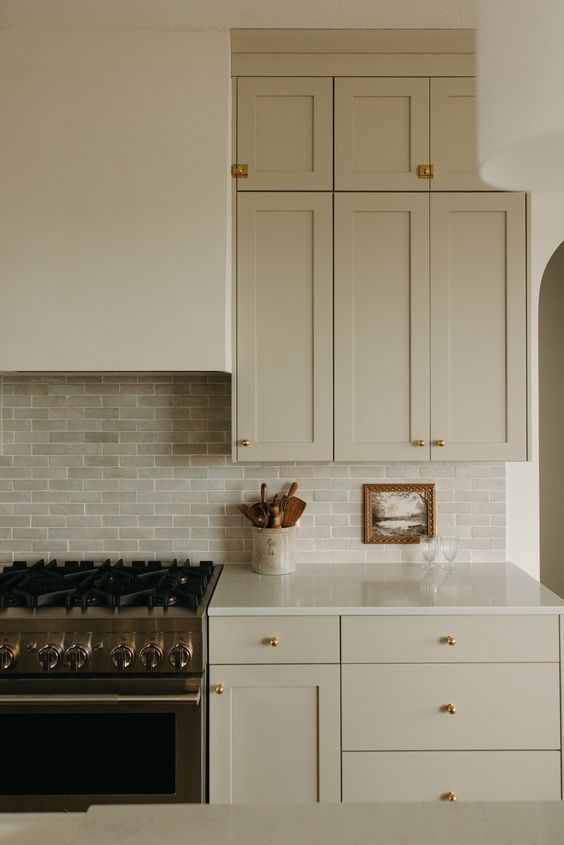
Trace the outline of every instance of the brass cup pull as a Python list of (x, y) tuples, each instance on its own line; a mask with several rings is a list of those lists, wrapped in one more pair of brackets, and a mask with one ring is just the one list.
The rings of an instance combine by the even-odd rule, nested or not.
[(455, 802), (457, 800), (457, 796), (455, 792), (450, 791), (445, 794), (444, 799), (451, 802)]
[(445, 708), (446, 712), (451, 715), (454, 715), (457, 711), (457, 707), (453, 704), (447, 704)]
[(244, 447), (248, 447), (251, 445), (251, 441), (248, 439), (242, 439), (241, 441), (241, 445)]
[(274, 647), (278, 646), (279, 642), (279, 640), (277, 636), (272, 636), (268, 641), (271, 646)]
[(449, 635), (444, 638), (444, 642), (450, 646), (454, 646), (456, 644), (456, 640), (454, 636), (450, 635)]
[(425, 440), (421, 439), (415, 441), (415, 445), (418, 447), (425, 447), (426, 443)]
[(222, 683), (220, 683), (215, 686), (215, 692), (219, 695), (223, 694), (225, 689), (224, 684)]
[(435, 445), (438, 447), (443, 447), (447, 444), (446, 443), (444, 439), (438, 439), (435, 441)]

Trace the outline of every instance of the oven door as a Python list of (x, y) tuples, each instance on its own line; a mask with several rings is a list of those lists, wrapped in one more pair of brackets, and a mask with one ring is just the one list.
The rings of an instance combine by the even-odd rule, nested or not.
[(31, 692), (22, 692), (23, 679), (17, 692), (0, 690), (0, 811), (80, 811), (95, 803), (133, 803), (200, 802), (204, 801), (203, 694), (203, 676), (183, 681), (181, 689), (163, 693), (161, 686), (128, 684), (128, 694), (91, 691), (75, 692), (73, 681), (57, 683), (57, 692), (34, 690), (31, 680)]

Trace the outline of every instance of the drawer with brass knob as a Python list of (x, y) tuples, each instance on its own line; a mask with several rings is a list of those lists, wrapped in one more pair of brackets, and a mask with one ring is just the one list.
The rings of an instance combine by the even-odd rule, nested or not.
[(388, 616), (342, 617), (342, 659), (344, 663), (394, 663), (555, 662), (559, 660), (559, 644), (558, 617), (554, 615), (485, 615)]
[(560, 800), (559, 752), (549, 751), (465, 751), (437, 752), (433, 751), (405, 752), (347, 752), (342, 755), (342, 802), (402, 802), (437, 801), (452, 802), (487, 801)]
[(340, 658), (339, 617), (285, 616), (246, 616), (242, 617), (210, 617), (209, 622), (209, 646), (210, 662), (216, 664), (322, 663), (338, 663)]
[(342, 739), (344, 751), (485, 750), (491, 749), (556, 750), (560, 748), (559, 663), (493, 664), (444, 664), (351, 664), (342, 666)]

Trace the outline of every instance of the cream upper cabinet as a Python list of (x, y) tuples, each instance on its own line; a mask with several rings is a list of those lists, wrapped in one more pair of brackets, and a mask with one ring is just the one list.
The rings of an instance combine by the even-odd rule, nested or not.
[(430, 160), (434, 167), (434, 175), (430, 182), (431, 190), (470, 190), (492, 190), (492, 188), (481, 181), (478, 175), (478, 169), (476, 147), (476, 103), (475, 80), (471, 78), (432, 78), (430, 85)]
[(526, 367), (525, 196), (505, 193), (442, 193), (433, 194), (429, 197), (406, 193), (339, 194), (335, 199), (335, 460), (526, 460)]
[(395, 190), (428, 191), (428, 182), (417, 177), (417, 165), (429, 163), (429, 134), (428, 125), (429, 103), (429, 81), (425, 78), (336, 78), (335, 83), (335, 190)]
[(210, 803), (307, 803), (340, 801), (340, 671), (338, 665), (294, 665), (232, 666), (219, 665), (210, 667)]
[(332, 338), (332, 195), (327, 193), (265, 193), (238, 194), (237, 253), (238, 276), (237, 289), (237, 454), (240, 460), (331, 460), (333, 455)]
[(338, 194), (335, 198), (335, 459), (346, 461), (371, 460), (428, 460), (430, 428), (429, 366), (429, 277), (428, 196), (410, 193), (368, 193), (364, 194)]
[(333, 181), (332, 140), (332, 78), (277, 78), (255, 77), (239, 79), (237, 85), (237, 163), (248, 165), (248, 178), (238, 179), (238, 191), (264, 190), (331, 190)]
[(431, 196), (431, 380), (432, 458), (439, 460), (495, 460), (510, 461), (526, 459), (526, 294), (525, 271), (525, 199), (523, 194), (500, 193), (444, 194)]
[[(479, 179), (477, 171), (476, 146), (476, 100), (474, 79), (463, 77), (425, 78), (336, 78), (335, 83), (335, 190), (405, 191), (493, 190)], [(423, 178), (419, 171), (419, 165), (433, 165), (433, 178)]]

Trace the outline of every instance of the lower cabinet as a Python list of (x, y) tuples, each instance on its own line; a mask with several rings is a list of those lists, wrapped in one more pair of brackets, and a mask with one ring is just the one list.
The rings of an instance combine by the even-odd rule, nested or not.
[(209, 795), (210, 803), (276, 803), (339, 802), (341, 789), (340, 764), (340, 671), (338, 665), (214, 665), (210, 671), (210, 774)]
[(343, 754), (342, 771), (343, 785), (342, 802), (413, 802), (443, 800), (482, 801), (535, 801), (560, 800), (560, 756), (558, 751), (481, 751), (443, 752), (430, 751), (426, 752), (347, 752)]

